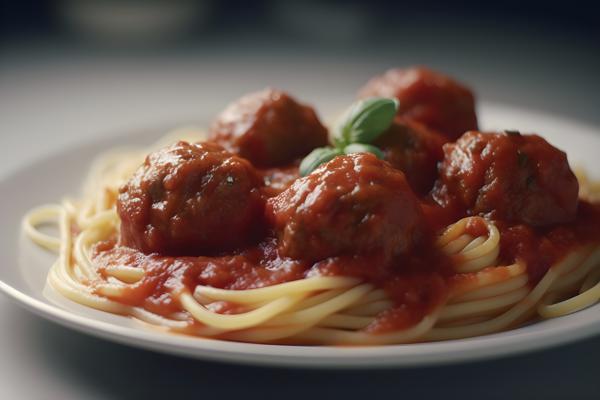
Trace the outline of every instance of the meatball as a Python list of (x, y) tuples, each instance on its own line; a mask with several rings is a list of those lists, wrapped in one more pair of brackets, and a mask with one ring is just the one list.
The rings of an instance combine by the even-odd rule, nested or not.
[(325, 146), (328, 142), (328, 133), (326, 129), (320, 122), (314, 110), (310, 107), (299, 103), (284, 92), (272, 88), (246, 95), (228, 106), (220, 115), (212, 125), (210, 131), (210, 138), (232, 152), (251, 161), (257, 167), (269, 167), (285, 165), (300, 157), (304, 156), (317, 147)]
[(233, 155), (214, 143), (191, 144), (182, 141), (148, 155), (144, 163), (127, 183), (120, 188), (117, 205), (118, 213), (121, 219), (121, 244), (147, 253), (158, 253), (162, 255), (191, 255), (210, 254), (244, 244), (253, 236), (264, 215), (264, 203), (260, 194), (261, 179), (248, 161)]
[(445, 137), (428, 129), (423, 125), (415, 121), (400, 118), (396, 118), (391, 127), (373, 142), (384, 152), (384, 159), (390, 163), (393, 167), (403, 171), (409, 183), (415, 192), (425, 194), (432, 188), (437, 176), (437, 163), (443, 159), (443, 152), (442, 147), (446, 141)]
[(578, 183), (568, 164), (566, 154), (554, 147), (537, 135), (522, 135), (514, 130), (501, 133), (484, 133), (472, 131), (465, 134), (455, 143), (449, 143), (444, 146), (445, 157), (440, 166), (440, 177), (434, 188), (433, 195), (440, 204), (449, 204), (453, 202), (473, 214), (488, 215), (492, 218), (526, 224), (538, 227), (567, 222), (573, 220), (576, 214), (578, 202)]
[(334, 158), (308, 175), (295, 181), (289, 188), (267, 201), (267, 213), (280, 239), (279, 251), (283, 256), (311, 261), (316, 261), (339, 255), (372, 254), (382, 255), (384, 260), (409, 250), (419, 240), (423, 218), (419, 203), (402, 173), (370, 153), (358, 153)]
[(407, 69), (392, 69), (379, 76), (373, 78), (359, 91), (359, 97), (368, 97), (375, 96), (397, 98), (400, 103), (398, 115), (420, 122), (429, 128), (446, 135), (449, 139), (454, 140), (467, 131), (477, 129), (477, 121), (474, 96), (470, 90), (461, 84), (442, 74), (422, 67), (415, 67)]

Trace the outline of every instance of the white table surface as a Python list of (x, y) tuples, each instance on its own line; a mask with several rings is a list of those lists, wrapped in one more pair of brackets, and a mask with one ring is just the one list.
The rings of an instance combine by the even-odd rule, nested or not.
[[(590, 56), (588, 43), (560, 47), (563, 56), (556, 58), (556, 49), (545, 41), (499, 46), (491, 53), (488, 46), (476, 41), (463, 45), (460, 52), (468, 58), (448, 57), (449, 51), (412, 49), (411, 58), (399, 52), (360, 57), (348, 50), (341, 54), (319, 54), (308, 57), (279, 49), (269, 51), (265, 57), (248, 53), (235, 55), (214, 49), (208, 54), (196, 53), (167, 56), (158, 54), (103, 56), (47, 45), (32, 46), (23, 51), (17, 44), (0, 52), (0, 178), (38, 157), (93, 138), (159, 124), (202, 119), (219, 111), (228, 101), (245, 92), (269, 85), (284, 88), (327, 113), (351, 100), (356, 88), (369, 77), (389, 66), (422, 63), (430, 64), (467, 80), (482, 98), (507, 102), (577, 118), (600, 127), (600, 86), (598, 56)], [(121, 346), (71, 331), (38, 318), (0, 297), (0, 398), (87, 399), (157, 397), (191, 394), (225, 397), (256, 395), (306, 399), (328, 390), (329, 395), (362, 398), (400, 395), (495, 398), (542, 398), (599, 398), (598, 359), (600, 355), (600, 338), (534, 354), (474, 364), (429, 369), (337, 372), (241, 367), (176, 358)], [(519, 63), (505, 61), (514, 52), (526, 48), (532, 50), (519, 57)], [(14, 267), (3, 262), (2, 268)]]

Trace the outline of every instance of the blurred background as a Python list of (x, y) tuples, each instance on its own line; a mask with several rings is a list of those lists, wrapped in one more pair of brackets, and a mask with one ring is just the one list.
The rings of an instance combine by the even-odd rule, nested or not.
[[(110, 0), (0, 1), (0, 177), (42, 155), (93, 138), (152, 126), (207, 120), (240, 95), (269, 85), (290, 91), (301, 100), (316, 105), (322, 117), (345, 107), (367, 79), (391, 67), (423, 64), (449, 74), (471, 86), (481, 102), (496, 102), (545, 112), (600, 127), (600, 28), (595, 7), (582, 2), (478, 1), (371, 1)], [(36, 384), (63, 398), (117, 398), (119, 394), (138, 395), (145, 391), (137, 385), (124, 392), (129, 375), (119, 375), (115, 365), (125, 365), (137, 380), (167, 380), (170, 392), (197, 387), (204, 380), (216, 381), (229, 394), (239, 394), (249, 386), (262, 391), (260, 381), (289, 388), (302, 381), (298, 396), (305, 398), (316, 389), (337, 381), (339, 394), (435, 393), (444, 394), (464, 377), (470, 377), (469, 389), (485, 398), (531, 398), (528, 388), (546, 398), (595, 397), (600, 391), (594, 366), (600, 349), (600, 340), (512, 360), (435, 370), (443, 385), (430, 385), (428, 371), (411, 371), (403, 381), (396, 373), (355, 373), (348, 375), (257, 370), (213, 365), (152, 354), (89, 338), (21, 312), (0, 297), (0, 354), (0, 398), (24, 398), (28, 386), (13, 384), (24, 376), (35, 376)], [(239, 388), (228, 379), (236, 374), (244, 377)], [(503, 385), (497, 385), (496, 376), (503, 376)], [(495, 392), (484, 385), (493, 384)]]
[[(482, 100), (503, 102), (600, 124), (598, 105), (600, 101), (600, 27), (594, 7), (573, 1), (568, 3), (513, 1), (492, 2), (402, 1), (350, 1), (137, 0), (64, 0), (56, 1), (3, 1), (0, 24), (0, 109), (4, 128), (24, 128), (23, 119), (32, 113), (54, 128), (68, 131), (71, 125), (87, 121), (80, 134), (125, 128), (137, 124), (204, 118), (218, 112), (226, 103), (246, 92), (271, 85), (287, 90), (327, 112), (327, 107), (344, 106), (368, 78), (393, 66), (425, 64), (468, 82)], [(3, 129), (1, 135), (14, 134), (15, 129)]]

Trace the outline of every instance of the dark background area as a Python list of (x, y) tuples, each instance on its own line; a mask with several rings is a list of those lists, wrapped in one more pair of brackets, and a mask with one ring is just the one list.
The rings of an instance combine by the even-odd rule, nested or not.
[[(111, 63), (124, 60), (143, 61), (150, 66), (158, 59), (211, 60), (222, 58), (239, 63), (238, 71), (247, 72), (246, 61), (262, 59), (265, 64), (287, 63), (303, 68), (307, 65), (338, 64), (365, 65), (352, 91), (371, 76), (393, 66), (425, 64), (468, 82), (482, 99), (504, 102), (563, 115), (596, 124), (600, 124), (600, 114), (595, 111), (600, 100), (600, 28), (595, 7), (587, 2), (504, 1), (500, 2), (388, 1), (296, 1), (186, 0), (64, 0), (60, 1), (3, 1), (0, 24), (0, 68), (4, 65), (20, 67), (19, 63), (42, 62), (71, 58)], [(255, 78), (249, 88), (272, 83)], [(226, 95), (228, 99), (242, 93), (238, 90)], [(4, 73), (0, 79), (10, 78)]]
[[(458, 2), (432, 1), (425, 2), (378, 0), (363, 1), (351, 0), (347, 1), (341, 0), (313, 1), (297, 2), (304, 3), (301, 8), (317, 13), (330, 9), (350, 9), (358, 11), (366, 22), (368, 34), (387, 30), (390, 26), (399, 28), (402, 23), (415, 17), (463, 21), (494, 20), (508, 28), (514, 24), (550, 25), (556, 28), (580, 31), (584, 33), (598, 35), (600, 28), (595, 11), (596, 7), (590, 2), (572, 2), (509, 1), (495, 2), (469, 1)], [(246, 1), (242, 0), (204, 1), (177, 1), (173, 3), (196, 3), (195, 9), (204, 9), (209, 16), (207, 23), (203, 21), (191, 30), (197, 32), (209, 32), (213, 35), (242, 28), (273, 33), (282, 33), (277, 18), (278, 3), (285, 2), (273, 0)], [(66, 10), (77, 1), (39, 1), (3, 1), (0, 31), (8, 37), (21, 37), (29, 35), (61, 35), (64, 31), (63, 19)], [(161, 2), (156, 0), (142, 1), (112, 1), (104, 1), (104, 3), (113, 3), (116, 7), (120, 3), (150, 4)], [(80, 0), (81, 3), (98, 3), (90, 0)], [(310, 24), (311, 20), (302, 22)]]

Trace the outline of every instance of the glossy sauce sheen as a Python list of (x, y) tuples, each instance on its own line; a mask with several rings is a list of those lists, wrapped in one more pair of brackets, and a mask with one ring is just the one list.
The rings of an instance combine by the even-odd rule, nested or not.
[(537, 283), (544, 275), (551, 265), (555, 264), (571, 250), (579, 246), (600, 241), (600, 206), (583, 201), (579, 201), (578, 209), (574, 221), (567, 223), (541, 228), (534, 228), (523, 224), (513, 225), (501, 222), (497, 222), (501, 233), (501, 259), (505, 264), (517, 259), (523, 259), (526, 263), (531, 285)]
[[(180, 308), (170, 293), (186, 290), (192, 292), (198, 284), (236, 290), (256, 288), (314, 276), (346, 276), (355, 277), (385, 289), (396, 306), (391, 310), (383, 313), (366, 329), (374, 333), (413, 325), (443, 302), (446, 294), (446, 278), (452, 274), (451, 261), (433, 247), (434, 236), (426, 224), (419, 200), (412, 192), (402, 174), (374, 156), (365, 154), (336, 158), (328, 168), (322, 167), (323, 179), (317, 179), (318, 173), (299, 179), (296, 165), (259, 170), (264, 183), (260, 190), (267, 204), (266, 213), (273, 219), (273, 209), (278, 209), (282, 227), (290, 226), (291, 221), (310, 223), (310, 229), (320, 232), (331, 224), (336, 230), (329, 235), (312, 240), (302, 237), (292, 239), (293, 248), (302, 243), (308, 246), (293, 250), (291, 258), (286, 255), (285, 237), (279, 237), (274, 230), (264, 229), (264, 237), (255, 244), (211, 256), (166, 256), (150, 252), (146, 254), (131, 247), (115, 241), (103, 242), (96, 246), (93, 259), (102, 273), (112, 266), (125, 265), (144, 268), (146, 276), (118, 299), (130, 305), (142, 306), (160, 315), (168, 316)], [(352, 206), (355, 196), (368, 200), (364, 210)], [(305, 197), (295, 198), (299, 191), (307, 196), (322, 191), (315, 203)], [(330, 207), (341, 208), (325, 221), (322, 216)], [(181, 147), (189, 150), (187, 145), (180, 144), (164, 151), (178, 154)], [(236, 308), (224, 303), (218, 312), (235, 312)], [(394, 225), (406, 226), (405, 231), (393, 232)], [(303, 215), (294, 214), (300, 207), (309, 210)], [(347, 203), (349, 208), (337, 207), (339, 201)], [(362, 251), (358, 254), (352, 254), (358, 246)], [(310, 247), (310, 243), (320, 243), (317, 247)], [(334, 242), (326, 242), (327, 238), (333, 238)], [(342, 229), (343, 235), (334, 235)], [(392, 207), (401, 203), (405, 207)], [(304, 232), (308, 229), (304, 227), (298, 230)], [(284, 188), (289, 192), (281, 193)], [(295, 204), (294, 200), (304, 204)]]
[[(302, 156), (324, 142), (323, 128), (312, 110), (278, 91), (265, 91), (235, 102), (213, 125), (213, 139), (221, 144), (190, 144), (181, 142), (152, 154), (119, 194), (118, 211), (122, 221), (120, 238), (96, 245), (93, 258), (102, 273), (112, 266), (125, 265), (143, 268), (147, 275), (117, 300), (167, 316), (181, 309), (172, 293), (191, 291), (198, 285), (237, 290), (262, 287), (319, 275), (357, 277), (385, 290), (395, 306), (379, 315), (366, 331), (375, 333), (407, 328), (444, 303), (457, 278), (451, 260), (434, 247), (438, 231), (465, 216), (480, 215), (493, 219), (502, 233), (500, 261), (507, 264), (519, 259), (526, 261), (531, 285), (535, 284), (551, 266), (573, 248), (600, 239), (600, 208), (577, 200), (577, 183), (563, 154), (535, 135), (467, 133), (453, 143), (459, 129), (476, 129), (472, 93), (456, 83), (432, 75), (431, 71), (412, 72), (401, 80), (395, 71), (369, 84), (364, 93), (379, 92), (383, 81), (397, 79), (395, 93), (408, 104), (391, 128), (378, 139), (387, 160), (383, 161), (368, 153), (337, 157), (301, 179), (297, 169)], [(476, 222), (467, 225), (467, 232), (473, 236), (486, 235), (486, 225)], [(232, 313), (244, 311), (231, 304), (218, 304), (217, 312)], [(311, 139), (305, 147), (297, 147), (299, 134)], [(296, 131), (292, 140), (284, 136), (289, 123)], [(444, 125), (452, 113), (462, 115), (460, 120)], [(253, 163), (242, 157), (246, 153)]]

